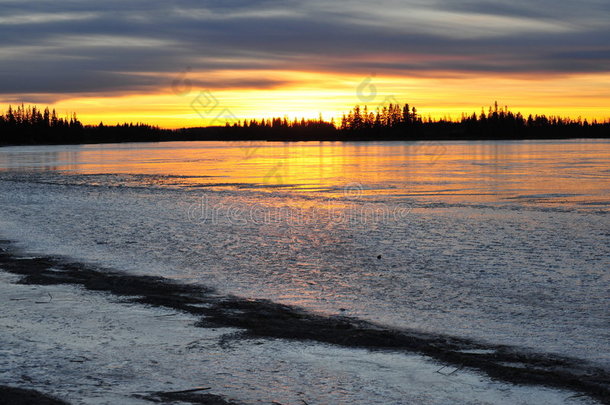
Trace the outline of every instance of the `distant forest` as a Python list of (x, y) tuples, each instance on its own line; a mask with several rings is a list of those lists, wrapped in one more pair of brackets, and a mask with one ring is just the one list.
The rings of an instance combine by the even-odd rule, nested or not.
[(606, 138), (610, 138), (610, 121), (602, 122), (540, 115), (524, 117), (521, 113), (512, 113), (507, 107), (499, 108), (497, 103), (486, 111), (482, 110), (480, 114), (464, 115), (459, 120), (423, 118), (416, 108), (409, 105), (392, 104), (370, 111), (367, 106), (356, 106), (338, 122), (322, 120), (277, 118), (245, 120), (219, 127), (203, 127), (169, 130), (141, 123), (116, 125), (83, 125), (75, 114), (61, 119), (54, 110), (40, 109), (35, 106), (9, 106), (8, 111), (0, 116), (0, 145), (62, 144), (217, 140), (324, 141), (375, 140), (461, 140)]
[(173, 131), (164, 130), (145, 124), (127, 124), (111, 126), (106, 126), (101, 123), (97, 126), (83, 125), (74, 114), (64, 118), (59, 118), (55, 110), (50, 111), (46, 107), (43, 111), (35, 106), (26, 107), (22, 105), (15, 108), (10, 106), (5, 114), (0, 115), (0, 145), (55, 144), (72, 144), (153, 141), (160, 141), (171, 136)]

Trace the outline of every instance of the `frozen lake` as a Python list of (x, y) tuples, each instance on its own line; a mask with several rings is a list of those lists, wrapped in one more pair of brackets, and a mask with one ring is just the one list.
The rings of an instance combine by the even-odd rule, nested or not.
[(452, 335), (576, 357), (609, 366), (610, 248), (610, 141), (603, 140), (497, 142), (264, 143), (230, 142), (10, 147), (0, 148), (0, 235), (34, 252), (67, 256), (74, 259), (140, 274), (149, 274), (217, 287), (221, 292), (291, 304), (324, 314), (343, 314), (390, 326)]

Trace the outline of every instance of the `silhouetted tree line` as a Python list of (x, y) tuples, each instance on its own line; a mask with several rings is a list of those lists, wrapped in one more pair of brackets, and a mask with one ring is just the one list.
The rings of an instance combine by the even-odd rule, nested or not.
[(172, 131), (163, 130), (146, 124), (127, 124), (108, 126), (101, 123), (97, 126), (84, 126), (74, 113), (64, 118), (58, 117), (56, 111), (46, 108), (42, 110), (34, 106), (27, 106), (21, 105), (14, 108), (10, 105), (5, 114), (0, 115), (0, 144), (9, 145), (38, 144), (70, 144), (139, 141), (156, 141), (161, 140), (172, 135)]
[(610, 137), (610, 122), (599, 123), (595, 120), (590, 123), (585, 119), (579, 118), (575, 119), (556, 116), (530, 115), (526, 118), (520, 113), (514, 113), (507, 108), (509, 107), (499, 108), (497, 101), (493, 108), (489, 107), (487, 114), (483, 109), (479, 115), (473, 113), (470, 117), (463, 114), (459, 122), (453, 122), (445, 119), (430, 123), (430, 127), (440, 133), (446, 132), (448, 135), (457, 133), (458, 136), (479, 139), (534, 139), (588, 137)]
[(276, 118), (258, 121), (254, 120), (240, 122), (226, 127), (224, 131), (206, 134), (206, 129), (192, 129), (184, 131), (191, 134), (198, 133), (203, 136), (210, 136), (217, 139), (312, 140), (429, 140), (508, 139), (548, 139), (590, 137), (595, 138), (610, 137), (610, 122), (599, 123), (595, 121), (590, 123), (586, 120), (540, 115), (530, 115), (526, 118), (520, 113), (514, 113), (506, 107), (500, 108), (497, 103), (479, 114), (463, 115), (460, 120), (425, 118), (419, 114), (417, 108), (408, 104), (389, 104), (372, 111), (367, 107), (355, 106), (348, 114), (344, 114), (338, 126), (334, 121), (312, 120), (290, 121), (286, 118)]
[(342, 131), (363, 131), (382, 130), (386, 131), (391, 130), (406, 130), (418, 126), (423, 122), (420, 116), (419, 116), (415, 107), (410, 107), (408, 103), (403, 106), (396, 104), (389, 104), (378, 109), (374, 112), (370, 112), (367, 106), (361, 109), (360, 106), (356, 106), (348, 115), (343, 115), (339, 129)]
[(480, 114), (462, 115), (460, 120), (423, 118), (416, 108), (409, 105), (390, 104), (372, 111), (366, 106), (357, 106), (343, 116), (339, 124), (321, 119), (296, 119), (280, 118), (243, 120), (223, 127), (208, 127), (167, 130), (144, 124), (135, 124), (83, 126), (75, 114), (65, 118), (58, 118), (54, 110), (20, 106), (15, 109), (10, 107), (4, 115), (0, 115), (0, 144), (63, 144), (86, 143), (167, 141), (220, 140), (275, 140), (282, 141), (333, 140), (424, 140), (515, 139), (610, 138), (610, 123), (539, 115), (525, 117), (521, 114), (510, 111), (507, 107), (501, 108), (496, 103), (486, 111), (482, 110)]
[(25, 107), (21, 105), (14, 108), (10, 105), (7, 112), (3, 115), (0, 115), (0, 143), (7, 144), (40, 143), (40, 142), (61, 143), (74, 143), (79, 142), (82, 134), (83, 126), (74, 113), (71, 117), (59, 118), (55, 110), (49, 111), (48, 108), (41, 110), (34, 106)]
[[(320, 115), (320, 119), (297, 119), (289, 120), (287, 117), (256, 120), (257, 119), (247, 120), (236, 123), (232, 126), (228, 125), (217, 133), (222, 139), (241, 140), (257, 140), (261, 139), (272, 140), (299, 139), (311, 139), (318, 138), (322, 139), (335, 136), (337, 131), (334, 120), (329, 121), (324, 121)], [(186, 133), (190, 132), (187, 128)]]

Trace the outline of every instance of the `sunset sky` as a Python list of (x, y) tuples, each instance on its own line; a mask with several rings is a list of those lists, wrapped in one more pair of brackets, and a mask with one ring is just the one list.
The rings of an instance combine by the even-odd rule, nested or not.
[(84, 123), (140, 121), (171, 128), (209, 125), (230, 118), (286, 116), (335, 118), (356, 104), (374, 106), (387, 101), (410, 102), (424, 115), (459, 117), (461, 112), (478, 112), (495, 101), (525, 113), (543, 113), (602, 119), (610, 118), (610, 2), (606, 0), (569, 1), (565, 0), (494, 0), (384, 0), (380, 1), (262, 0), (169, 1), (147, 0), (93, 2), (72, 0), (36, 1), (0, 0), (0, 105), (4, 111), (10, 102), (53, 106), (61, 114), (76, 112)]

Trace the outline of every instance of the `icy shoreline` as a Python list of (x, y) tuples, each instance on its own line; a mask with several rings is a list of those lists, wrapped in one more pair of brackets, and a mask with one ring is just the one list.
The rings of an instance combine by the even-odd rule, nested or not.
[[(322, 402), (347, 403), (397, 403), (416, 401), (433, 404), (447, 401), (505, 403), (571, 403), (596, 403), (581, 393), (603, 402), (609, 396), (608, 372), (576, 360), (541, 354), (525, 353), (509, 347), (492, 347), (461, 339), (395, 331), (350, 318), (317, 316), (294, 308), (263, 301), (252, 301), (220, 296), (208, 289), (171, 283), (166, 280), (98, 270), (52, 258), (31, 258), (13, 251), (9, 243), (3, 242), (0, 257), (0, 269), (13, 274), (1, 273), (0, 286), (6, 309), (1, 317), (3, 352), (7, 366), (0, 371), (0, 384), (37, 388), (73, 403), (93, 404), (114, 403), (150, 404), (143, 398), (159, 391), (177, 391), (205, 385), (213, 389), (209, 393), (242, 403), (317, 403), (312, 385), (308, 387), (307, 370), (329, 372), (325, 381), (333, 378), (332, 368), (339, 367), (346, 376), (343, 389), (337, 391), (336, 384), (321, 388)], [(275, 382), (278, 386), (270, 391), (265, 387)], [(335, 358), (337, 364), (326, 364), (328, 358)], [(380, 370), (372, 374), (368, 370), (372, 365)], [(63, 377), (54, 381), (53, 372)], [(360, 384), (351, 382), (357, 377)]]

